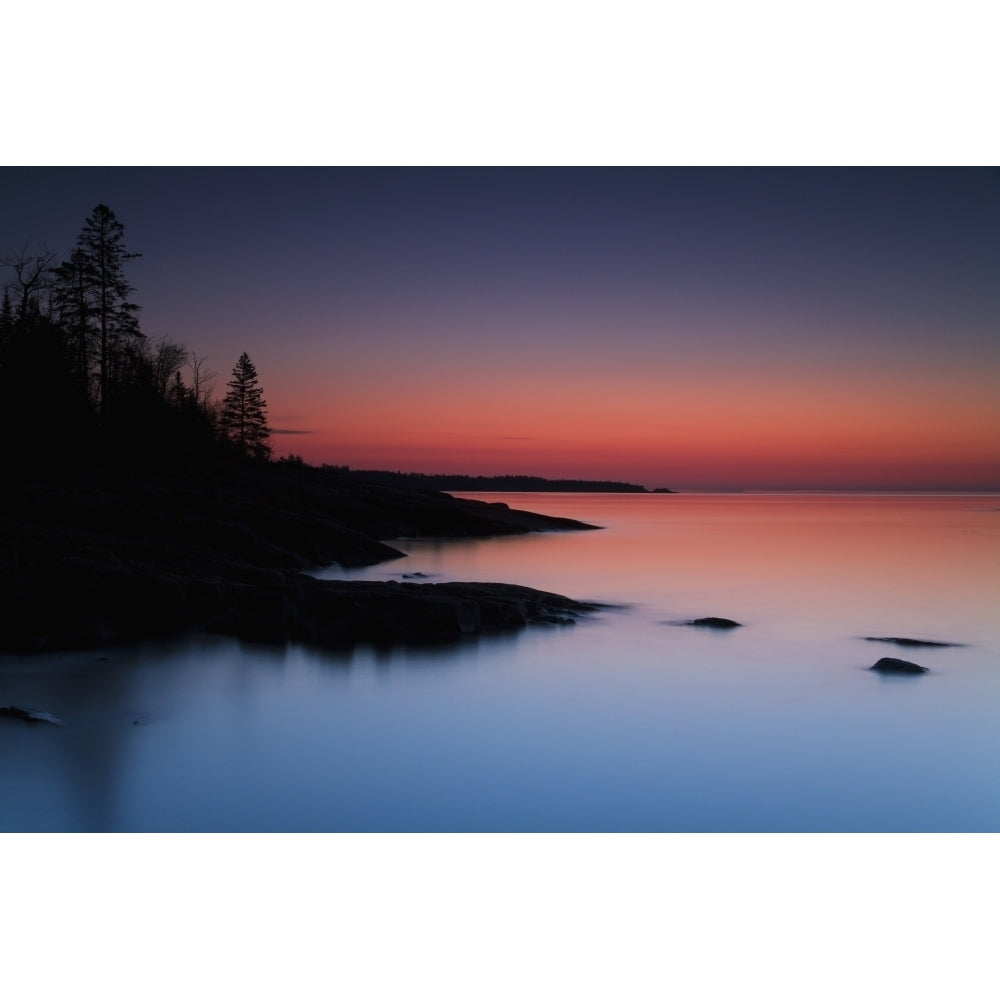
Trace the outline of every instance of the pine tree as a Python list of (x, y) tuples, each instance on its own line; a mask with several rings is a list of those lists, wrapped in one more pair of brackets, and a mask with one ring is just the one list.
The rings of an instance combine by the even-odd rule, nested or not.
[(78, 364), (96, 367), (97, 401), (101, 415), (106, 417), (109, 403), (116, 389), (122, 388), (134, 370), (134, 358), (138, 353), (142, 337), (138, 323), (139, 307), (128, 300), (134, 289), (124, 277), (125, 262), (142, 255), (126, 251), (124, 243), (124, 227), (110, 208), (100, 203), (86, 220), (69, 259), (55, 271), (57, 282), (55, 302), (61, 320), (73, 339)]
[(166, 391), (165, 395), (169, 402), (178, 409), (180, 409), (187, 405), (191, 399), (190, 393), (184, 384), (179, 370), (174, 372), (174, 377), (172, 382)]
[(9, 372), (9, 346), (13, 336), (14, 328), (14, 314), (8, 290), (5, 287), (0, 305), (0, 382), (4, 381)]
[(231, 380), (227, 383), (229, 390), (223, 400), (221, 422), (225, 435), (243, 454), (260, 459), (267, 459), (272, 451), (269, 443), (270, 433), (266, 420), (266, 405), (255, 367), (245, 351), (234, 366)]
[(78, 381), (84, 394), (92, 395), (91, 376), (95, 354), (96, 326), (94, 322), (89, 269), (81, 249), (73, 248), (68, 259), (55, 270), (55, 281), (52, 300), (56, 319), (65, 330)]
[(13, 328), (14, 322), (14, 317), (12, 305), (8, 291), (5, 287), (3, 294), (2, 301), (0, 301), (0, 337), (4, 337), (10, 333)]

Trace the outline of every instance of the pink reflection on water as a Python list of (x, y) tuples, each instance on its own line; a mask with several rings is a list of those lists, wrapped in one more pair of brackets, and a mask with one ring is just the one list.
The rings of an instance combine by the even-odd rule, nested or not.
[(480, 578), (490, 574), (579, 596), (655, 605), (682, 614), (717, 614), (760, 621), (792, 621), (897, 635), (903, 630), (920, 637), (958, 641), (985, 641), (996, 637), (995, 612), (1000, 603), (1000, 499), (992, 495), (795, 495), (467, 494), (473, 497), (603, 525), (604, 531), (515, 538), (454, 547), (446, 544), (432, 552), (425, 542), (410, 546), (408, 550), (446, 574)]

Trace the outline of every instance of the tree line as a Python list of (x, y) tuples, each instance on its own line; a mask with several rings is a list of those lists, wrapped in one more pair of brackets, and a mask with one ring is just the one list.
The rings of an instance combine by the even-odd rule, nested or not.
[(237, 361), (222, 400), (213, 399), (215, 374), (206, 368), (206, 357), (164, 336), (152, 339), (142, 332), (134, 291), (126, 273), (129, 262), (141, 256), (126, 247), (123, 225), (110, 208), (100, 203), (87, 218), (67, 259), (57, 262), (55, 251), (24, 248), (0, 258), (6, 274), (0, 306), (0, 417), (9, 434), (5, 453), (11, 460), (67, 458), (153, 459), (222, 452), (266, 461), (272, 455), (265, 401), (255, 367), (246, 352)]
[[(649, 493), (644, 486), (625, 482), (575, 479), (553, 479), (528, 475), (479, 476), (456, 474), (430, 474), (383, 470), (358, 470), (345, 466), (323, 466), (338, 473), (340, 477), (381, 485), (433, 491), (458, 492), (584, 492), (607, 493)], [(668, 489), (656, 492), (673, 492)]]

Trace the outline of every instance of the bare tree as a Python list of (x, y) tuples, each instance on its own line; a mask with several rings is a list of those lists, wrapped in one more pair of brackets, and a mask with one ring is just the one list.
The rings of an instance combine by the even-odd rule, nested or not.
[(207, 356), (190, 352), (187, 358), (187, 366), (191, 373), (191, 393), (193, 401), (199, 405), (208, 408), (214, 387), (214, 380), (217, 376), (216, 372), (208, 370), (205, 366)]
[(163, 334), (150, 344), (150, 360), (154, 388), (159, 395), (166, 398), (168, 390), (175, 375), (179, 376), (180, 370), (188, 361), (189, 353), (184, 346), (171, 341)]
[(0, 265), (10, 268), (14, 274), (12, 285), (20, 301), (16, 308), (16, 317), (22, 321), (27, 317), (33, 298), (36, 305), (39, 294), (50, 286), (52, 270), (50, 265), (55, 256), (55, 252), (46, 249), (30, 252), (26, 243), (18, 253), (9, 253), (0, 259)]

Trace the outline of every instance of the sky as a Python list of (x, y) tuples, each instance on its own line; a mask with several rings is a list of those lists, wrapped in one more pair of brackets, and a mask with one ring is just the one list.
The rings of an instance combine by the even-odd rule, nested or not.
[(90, 210), (105, 202), (124, 224), (126, 246), (144, 255), (127, 266), (147, 337), (166, 336), (207, 357), (219, 398), (239, 354), (248, 352), (261, 378), (277, 456), (294, 453), (310, 462), (413, 471), (612, 479), (677, 489), (1000, 489), (1000, 170), (983, 168), (57, 168), (0, 168), (0, 251), (46, 246), (64, 259)]

